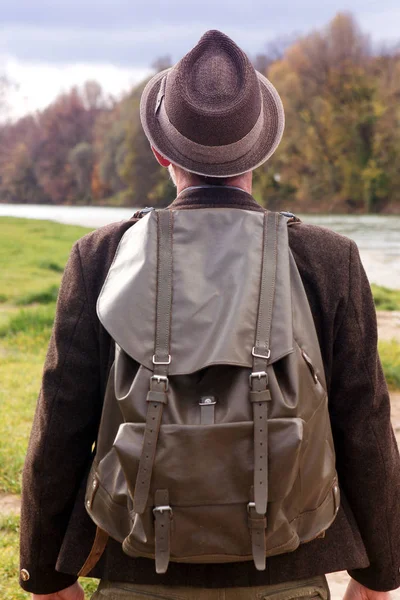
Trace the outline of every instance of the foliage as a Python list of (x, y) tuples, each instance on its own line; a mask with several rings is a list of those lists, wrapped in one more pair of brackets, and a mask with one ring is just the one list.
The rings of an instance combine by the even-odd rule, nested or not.
[[(400, 104), (400, 50), (373, 52), (367, 39), (350, 13), (340, 13), (325, 27), (302, 37), (287, 36), (267, 45), (265, 53), (256, 55), (253, 64), (274, 83), (282, 98), (286, 116), (286, 128), (280, 147), (269, 161), (255, 171), (254, 196), (273, 210), (290, 209), (302, 212), (400, 212)], [(175, 193), (166, 170), (157, 165), (141, 126), (139, 112), (140, 98), (145, 81), (118, 102), (105, 98), (97, 82), (88, 82), (82, 91), (75, 88), (61, 96), (40, 113), (0, 126), (0, 202), (37, 203), (139, 205), (167, 205)], [(155, 72), (170, 66), (170, 58), (166, 55), (153, 64)]]

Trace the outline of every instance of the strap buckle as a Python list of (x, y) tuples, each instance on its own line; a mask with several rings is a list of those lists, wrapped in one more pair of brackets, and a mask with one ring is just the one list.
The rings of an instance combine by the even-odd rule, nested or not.
[(171, 517), (172, 517), (172, 508), (168, 505), (162, 505), (153, 508), (153, 513), (155, 516), (157, 512), (158, 513), (162, 514), (165, 512), (169, 512)]
[(268, 349), (266, 355), (257, 353), (256, 351), (256, 347), (253, 347), (251, 352), (253, 357), (260, 358), (265, 360), (269, 360), (271, 353), (270, 349)]
[(171, 355), (168, 355), (168, 361), (157, 361), (156, 359), (156, 355), (153, 355), (152, 361), (154, 365), (169, 365), (171, 362)]
[(160, 383), (162, 381), (165, 385), (164, 391), (167, 392), (169, 388), (169, 381), (167, 376), (161, 375), (152, 375), (151, 380), (152, 381), (157, 381), (157, 383)]
[(251, 510), (254, 510), (255, 511), (256, 506), (255, 502), (249, 502), (247, 505), (247, 511), (250, 515)]
[(267, 388), (269, 379), (266, 371), (258, 371), (256, 372), (252, 372), (249, 376), (249, 385), (251, 390), (253, 390), (253, 380), (256, 379), (261, 380), (263, 377), (266, 380), (265, 385)]
[(264, 377), (267, 379), (267, 383), (268, 381), (268, 375), (266, 371), (259, 371), (257, 372), (253, 372), (249, 375), (249, 379), (250, 387), (252, 384), (252, 380), (257, 378), (259, 380)]

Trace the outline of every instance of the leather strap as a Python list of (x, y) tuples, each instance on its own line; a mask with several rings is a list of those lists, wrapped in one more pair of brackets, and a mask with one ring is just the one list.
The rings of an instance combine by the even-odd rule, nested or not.
[(264, 515), (267, 511), (268, 495), (268, 403), (271, 399), (268, 384), (267, 366), (270, 353), (270, 342), (273, 306), (275, 291), (277, 259), (277, 232), (279, 215), (276, 213), (266, 212), (264, 218), (263, 253), (260, 292), (255, 345), (253, 349), (253, 371), (250, 377), (250, 400), (253, 406), (254, 434), (254, 499), (256, 512), (260, 515)]
[(155, 523), (155, 565), (157, 574), (162, 574), (166, 572), (169, 564), (170, 556), (171, 520), (172, 522), (172, 510), (169, 504), (169, 497), (168, 490), (157, 490), (155, 493), (155, 506), (154, 511)]
[(142, 515), (146, 508), (150, 489), (152, 472), (156, 453), (157, 443), (162, 420), (163, 407), (167, 403), (168, 379), (168, 369), (171, 358), (169, 354), (170, 342), (171, 309), (172, 293), (172, 254), (173, 212), (169, 210), (157, 211), (158, 238), (157, 257), (157, 286), (155, 347), (153, 359), (154, 368), (153, 375), (150, 380), (150, 388), (147, 398), (148, 405), (142, 449), (136, 481), (133, 499), (133, 511)]
[(93, 545), (89, 554), (84, 564), (78, 573), (78, 577), (86, 577), (88, 574), (94, 567), (97, 564), (105, 549), (109, 536), (105, 531), (98, 527), (97, 526), (95, 538)]
[[(171, 313), (172, 289), (172, 275), (173, 259), (172, 255), (173, 237), (173, 210), (159, 210), (157, 214), (158, 237), (157, 282), (156, 319), (154, 370), (155, 374), (167, 375), (170, 357), (169, 355), (170, 341)], [(158, 363), (168, 363), (166, 364), (156, 364)]]
[(257, 570), (263, 571), (266, 567), (266, 539), (265, 534), (267, 523), (266, 517), (257, 513), (253, 502), (248, 505), (248, 525), (251, 533), (252, 549), (253, 559)]
[(258, 371), (265, 370), (267, 365), (271, 331), (273, 302), (275, 293), (277, 260), (277, 234), (279, 219), (279, 213), (266, 212), (264, 218), (263, 252), (262, 263), (261, 281), (255, 343), (253, 357), (253, 372)]
[(154, 463), (158, 437), (160, 429), (164, 404), (168, 403), (164, 380), (158, 381), (152, 378), (150, 382), (150, 389), (147, 399), (148, 405), (146, 419), (146, 423), (143, 440), (143, 444), (135, 486), (133, 498), (133, 509), (135, 513), (141, 514), (145, 511), (148, 499), (150, 488), (152, 471)]

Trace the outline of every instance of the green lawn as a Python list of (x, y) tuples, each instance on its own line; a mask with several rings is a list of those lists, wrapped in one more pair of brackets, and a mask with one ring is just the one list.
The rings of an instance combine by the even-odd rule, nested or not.
[[(33, 415), (39, 389), (42, 369), (55, 311), (55, 303), (62, 272), (73, 243), (89, 230), (83, 228), (61, 225), (51, 222), (9, 218), (0, 218), (0, 413), (3, 417), (0, 421), (0, 492), (20, 493), (20, 477)], [(23, 592), (18, 583), (18, 517), (5, 517), (0, 515), (0, 598), (6, 600), (23, 600), (30, 598), (30, 594)], [(94, 591), (96, 584), (95, 580), (86, 579), (83, 584), (88, 595)]]
[[(0, 217), (0, 415), (0, 492), (20, 494), (20, 478), (33, 414), (40, 385), (42, 368), (54, 316), (56, 296), (63, 269), (73, 242), (90, 230), (79, 227), (63, 225), (50, 222)], [(19, 600), (30, 597), (19, 588), (17, 580), (18, 564), (18, 517), (0, 517), (0, 597), (9, 600)], [(379, 348), (388, 382), (392, 388), (400, 388), (400, 345), (395, 342), (381, 342)], [(400, 293), (373, 286), (378, 309), (400, 310)], [(88, 593), (93, 592), (96, 583), (86, 579), (85, 584)]]

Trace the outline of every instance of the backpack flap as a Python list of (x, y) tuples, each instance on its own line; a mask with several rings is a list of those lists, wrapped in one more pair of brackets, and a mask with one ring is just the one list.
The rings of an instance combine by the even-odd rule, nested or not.
[[(262, 257), (264, 213), (238, 209), (214, 209), (173, 210), (172, 318), (171, 323), (171, 356), (170, 375), (193, 373), (208, 366), (222, 364), (251, 367), (259, 299)], [(154, 338), (156, 309), (158, 236), (156, 211), (152, 211), (126, 232), (122, 239), (98, 300), (97, 310), (100, 321), (120, 347), (137, 362), (153, 371)], [(277, 271), (271, 334), (271, 352), (268, 365), (293, 352), (292, 312), (287, 225), (285, 217), (279, 217)]]

